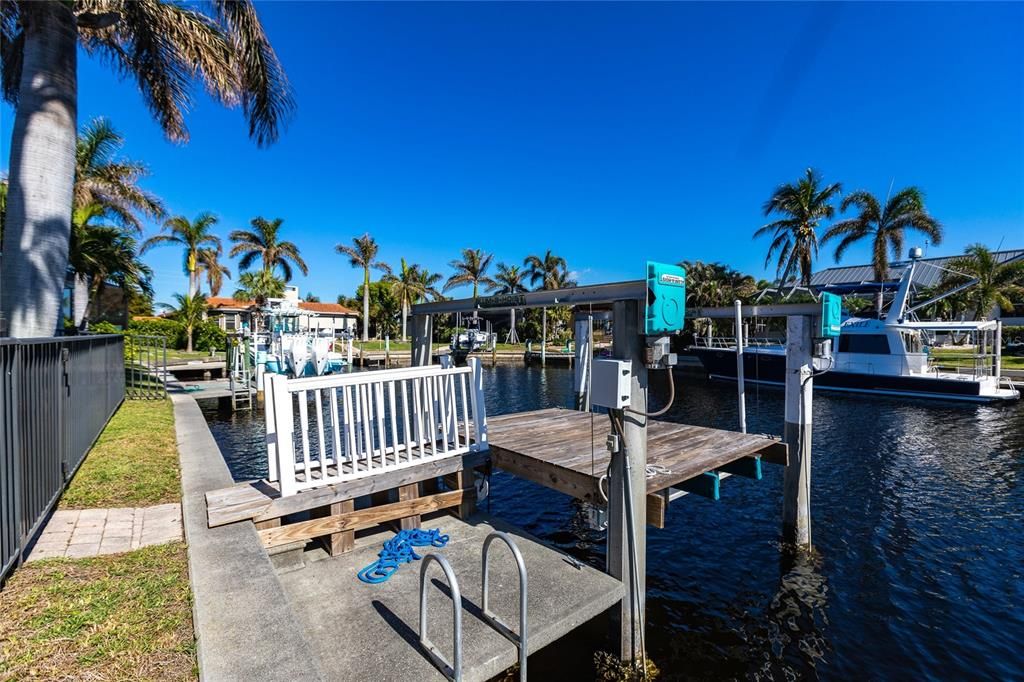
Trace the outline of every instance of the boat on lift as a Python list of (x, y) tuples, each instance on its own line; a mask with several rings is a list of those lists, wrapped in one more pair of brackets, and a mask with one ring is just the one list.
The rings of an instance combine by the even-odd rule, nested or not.
[(465, 329), (454, 334), (450, 345), (452, 356), (457, 364), (462, 364), (470, 353), (493, 349), (497, 341), (497, 335), (490, 331), (481, 330), (481, 321), (479, 317), (472, 317), (466, 321), (467, 325)]
[[(952, 292), (912, 306), (910, 300), (914, 270), (920, 266), (921, 249), (912, 249), (910, 262), (903, 275), (888, 314), (879, 319), (848, 316), (842, 321), (831, 368), (815, 378), (815, 389), (979, 402), (1011, 401), (1020, 399), (1020, 393), (1007, 378), (1001, 376), (1000, 322), (991, 320), (975, 321), (918, 321), (913, 314)], [(784, 385), (786, 351), (783, 343), (748, 341), (743, 348), (745, 382)], [(690, 350), (699, 358), (710, 378), (735, 380), (738, 374), (735, 339), (698, 339)], [(972, 367), (944, 367), (931, 351), (940, 336), (970, 339), (976, 350)]]

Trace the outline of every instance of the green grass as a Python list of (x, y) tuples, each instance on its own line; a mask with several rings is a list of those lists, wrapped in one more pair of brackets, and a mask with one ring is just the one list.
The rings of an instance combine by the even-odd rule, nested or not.
[(180, 500), (180, 482), (176, 438), (172, 405), (168, 399), (158, 400), (126, 400), (108, 424), (67, 488), (60, 502), (61, 509), (150, 506)]
[[(382, 352), (386, 349), (384, 341), (378, 340), (372, 340), (365, 343), (358, 341), (354, 341), (354, 348), (358, 349), (362, 347), (368, 352)], [(524, 353), (526, 348), (525, 344), (510, 344), (498, 343), (496, 347), (498, 352), (513, 352)], [(390, 341), (390, 351), (411, 351), (411, 342)], [(432, 345), (434, 350), (450, 347), (448, 343), (436, 343)], [(345, 344), (339, 344), (338, 348), (341, 352), (345, 352)], [(535, 350), (540, 350), (540, 342), (532, 344)], [(549, 351), (556, 347), (549, 343), (548, 348)], [(557, 347), (564, 347), (563, 343)]]
[[(167, 349), (166, 353), (168, 362), (179, 361), (204, 360), (225, 361), (225, 351), (217, 351), (212, 358), (209, 351), (189, 351), (173, 349)], [(162, 357), (157, 360), (162, 360)]]
[[(934, 362), (942, 367), (958, 367), (967, 369), (975, 367), (975, 353), (970, 349), (946, 348), (934, 348), (929, 352)], [(1009, 356), (1004, 354), (1001, 361), (1003, 369), (1024, 369), (1024, 356)]]
[(0, 679), (81, 680), (194, 680), (198, 677), (185, 544), (180, 542), (143, 548), (132, 552), (85, 559), (55, 559), (30, 562), (16, 570), (0, 595)]

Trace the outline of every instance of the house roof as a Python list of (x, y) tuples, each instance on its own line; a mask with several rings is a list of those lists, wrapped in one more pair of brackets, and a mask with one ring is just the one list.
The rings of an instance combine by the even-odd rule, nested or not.
[[(868, 285), (876, 282), (873, 267), (869, 264), (828, 268), (813, 274), (811, 280), (811, 287), (828, 290), (842, 288), (846, 289), (857, 288), (856, 285)], [(940, 282), (944, 273), (940, 268), (951, 268), (951, 260), (963, 256), (961, 255), (921, 259), (914, 275), (914, 284), (919, 287), (932, 287)], [(890, 263), (888, 281), (892, 283), (898, 282), (907, 268), (909, 261)], [(999, 263), (1024, 257), (1024, 249), (997, 251), (993, 253)], [(926, 263), (925, 267), (919, 266)]]
[(336, 303), (332, 303), (310, 302), (303, 301), (299, 302), (299, 309), (322, 314), (327, 314), (351, 316), (357, 316), (356, 311)]
[(235, 299), (230, 297), (208, 297), (207, 300), (208, 307), (211, 309), (229, 309), (246, 310), (256, 305), (255, 302)]

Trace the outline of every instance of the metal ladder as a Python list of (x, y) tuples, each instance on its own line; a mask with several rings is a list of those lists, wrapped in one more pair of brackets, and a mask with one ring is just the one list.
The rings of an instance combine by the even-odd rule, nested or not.
[[(523, 682), (527, 680), (528, 637), (527, 632), (527, 574), (524, 560), (516, 544), (508, 534), (500, 531), (494, 531), (485, 538), (482, 551), (482, 619), (504, 637), (516, 645), (519, 653), (519, 679)], [(420, 573), (419, 641), (426, 654), (449, 680), (460, 682), (462, 678), (462, 639), (461, 594), (455, 574), (447, 560), (441, 554), (431, 553), (424, 557)], [(491, 544), (497, 539), (502, 540), (510, 549), (516, 562), (519, 577), (520, 595), (519, 633), (517, 634), (495, 614), (489, 610), (489, 552)], [(436, 561), (442, 568), (450, 589), (453, 605), (453, 662), (448, 661), (427, 636), (427, 603), (425, 587), (427, 570), (431, 561)]]
[(230, 340), (231, 348), (229, 379), (232, 406), (232, 410), (246, 409), (251, 410), (253, 401), (252, 391), (253, 391), (248, 361), (248, 354), (240, 338)]

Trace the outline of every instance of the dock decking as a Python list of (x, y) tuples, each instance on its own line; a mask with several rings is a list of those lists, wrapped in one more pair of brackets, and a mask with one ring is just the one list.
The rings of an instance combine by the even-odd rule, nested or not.
[[(494, 465), (516, 475), (583, 500), (594, 502), (602, 499), (598, 487), (611, 459), (605, 441), (611, 430), (607, 415), (581, 412), (562, 408), (549, 409), (488, 417), (488, 440)], [(647, 479), (648, 505), (648, 523), (663, 528), (669, 489), (705, 473), (718, 470), (744, 458), (760, 458), (766, 462), (785, 465), (787, 461), (787, 445), (771, 437), (681, 424), (651, 419), (648, 423), (647, 464), (655, 473)]]

